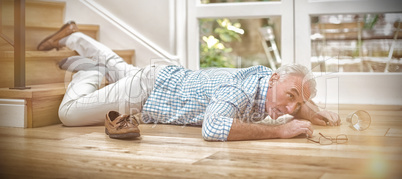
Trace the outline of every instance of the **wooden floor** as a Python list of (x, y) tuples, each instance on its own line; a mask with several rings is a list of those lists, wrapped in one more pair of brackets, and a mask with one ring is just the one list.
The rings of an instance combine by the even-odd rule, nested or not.
[(200, 127), (164, 125), (140, 125), (142, 137), (135, 140), (114, 140), (105, 135), (103, 126), (83, 127), (66, 127), (59, 125), (30, 129), (8, 128), (0, 128), (0, 178), (182, 178), (306, 178), (402, 178), (402, 112), (401, 107), (395, 107), (389, 110), (378, 110), (374, 107), (368, 108), (373, 118), (372, 124), (368, 130), (359, 132), (350, 128), (345, 120), (345, 116), (353, 110), (347, 107), (339, 112), (343, 118), (341, 127), (325, 127), (315, 126), (314, 136), (318, 138), (318, 131), (331, 137), (340, 134), (347, 134), (349, 138), (348, 143), (344, 144), (321, 145), (309, 142), (305, 138), (281, 139), (233, 142), (207, 142), (202, 139)]

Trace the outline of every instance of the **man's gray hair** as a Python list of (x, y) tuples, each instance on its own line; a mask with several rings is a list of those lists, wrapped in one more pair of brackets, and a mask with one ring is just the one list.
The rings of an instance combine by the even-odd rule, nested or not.
[(295, 75), (303, 77), (302, 85), (308, 85), (308, 86), (310, 90), (310, 99), (314, 98), (316, 94), (316, 82), (314, 76), (310, 70), (306, 67), (298, 64), (294, 64), (290, 65), (283, 65), (275, 71), (280, 76), (279, 81), (283, 81), (284, 80), (290, 75)]

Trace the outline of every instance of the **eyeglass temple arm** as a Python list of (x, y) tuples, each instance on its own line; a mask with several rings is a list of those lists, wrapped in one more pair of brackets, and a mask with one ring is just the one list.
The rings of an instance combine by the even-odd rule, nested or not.
[(325, 136), (321, 133), (318, 134), (327, 139), (331, 139), (332, 141), (332, 138), (330, 137)]

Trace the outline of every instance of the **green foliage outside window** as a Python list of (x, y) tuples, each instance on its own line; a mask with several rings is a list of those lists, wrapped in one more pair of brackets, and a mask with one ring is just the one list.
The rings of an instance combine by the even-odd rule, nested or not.
[[(217, 19), (212, 26), (214, 28), (213, 32), (209, 33), (211, 35), (202, 34), (204, 31), (209, 32), (205, 28), (201, 30), (202, 37), (200, 48), (200, 64), (201, 68), (214, 67), (236, 67), (230, 62), (229, 53), (233, 51), (230, 47), (230, 42), (241, 41), (241, 36), (244, 32), (244, 30), (240, 28), (242, 24), (238, 23), (232, 24), (229, 19)], [(212, 23), (210, 19), (201, 20), (201, 24), (204, 23)]]

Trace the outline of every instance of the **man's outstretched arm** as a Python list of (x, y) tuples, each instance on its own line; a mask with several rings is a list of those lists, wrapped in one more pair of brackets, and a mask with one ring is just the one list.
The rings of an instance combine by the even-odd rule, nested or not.
[(248, 122), (243, 121), (233, 117), (234, 115), (235, 107), (228, 103), (222, 102), (218, 103), (211, 104), (207, 110), (208, 111), (203, 122), (202, 129), (203, 139), (210, 141), (220, 141), (247, 140), (269, 139), (276, 138), (291, 138), (297, 136), (301, 134), (307, 134), (308, 136), (312, 136), (313, 130), (311, 122), (303, 120), (293, 120), (283, 125), (273, 126)]
[(315, 103), (311, 100), (310, 100), (305, 103), (305, 104), (301, 106), (301, 108), (298, 112), (294, 117), (297, 119), (305, 119), (310, 121), (314, 124), (323, 126), (328, 125), (335, 126), (340, 125), (341, 119), (340, 121), (339, 115), (335, 113), (330, 111), (324, 110), (321, 111)]
[(202, 127), (202, 134), (204, 139), (210, 141), (242, 140), (255, 140), (260, 139), (283, 138), (291, 138), (302, 134), (306, 134), (312, 137), (313, 129), (309, 121), (294, 120), (283, 125), (277, 126), (270, 126), (262, 124), (257, 124), (243, 121), (238, 119), (241, 115), (240, 111), (244, 111), (248, 100), (248, 97), (244, 95), (244, 93), (236, 88), (228, 88), (225, 90), (218, 91), (207, 107), (204, 114), (204, 119)]
[(313, 133), (313, 129), (309, 121), (295, 120), (288, 123), (282, 125), (272, 126), (260, 124), (241, 122), (240, 120), (234, 119), (227, 139), (228, 141), (243, 140), (269, 139), (276, 138), (291, 138), (297, 136), (301, 134), (306, 134), (311, 137)]

